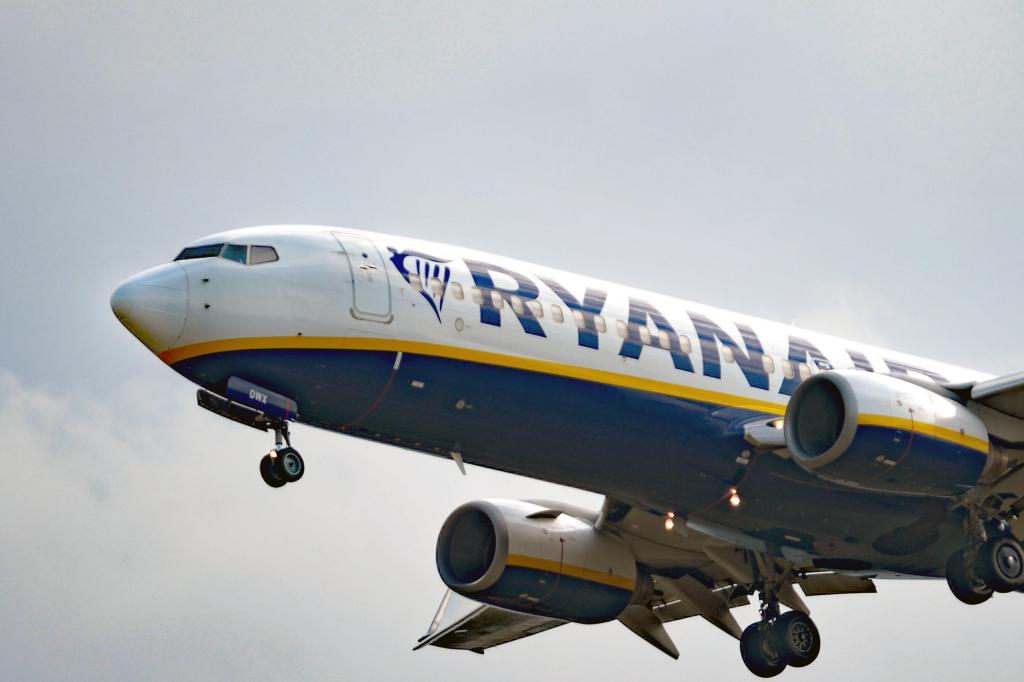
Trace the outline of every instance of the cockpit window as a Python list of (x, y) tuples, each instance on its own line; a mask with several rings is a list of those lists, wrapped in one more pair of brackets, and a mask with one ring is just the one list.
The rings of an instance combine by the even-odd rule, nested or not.
[(275, 249), (269, 246), (259, 246), (255, 245), (250, 247), (249, 264), (254, 265), (277, 261), (278, 255)]
[(243, 245), (230, 244), (226, 244), (223, 249), (220, 255), (226, 259), (235, 261), (244, 265), (247, 261), (247, 246)]
[(175, 259), (177, 261), (202, 258), (215, 257), (219, 255), (224, 245), (220, 243), (216, 244), (188, 247), (183, 249)]
[(188, 247), (183, 250), (175, 259), (175, 261), (214, 257), (219, 256), (242, 264), (255, 265), (278, 261), (279, 258), (275, 248), (270, 246), (251, 246), (235, 244), (221, 244), (216, 244)]

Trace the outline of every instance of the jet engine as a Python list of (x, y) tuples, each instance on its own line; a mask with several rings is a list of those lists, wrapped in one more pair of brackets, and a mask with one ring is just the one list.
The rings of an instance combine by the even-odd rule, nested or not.
[(596, 529), (591, 522), (565, 512), (529, 502), (509, 500), (481, 500), (461, 505), (447, 518), (439, 534), (436, 551), (437, 566), (442, 579), (450, 589), (480, 602), (524, 613), (582, 623), (597, 623), (615, 619), (633, 599), (644, 579), (639, 575), (636, 561), (630, 549), (619, 538)]
[(927, 494), (947, 496), (962, 493), (980, 481), (993, 478), (1006, 468), (1006, 458), (990, 444), (987, 430), (980, 418), (956, 401), (941, 394), (941, 387), (928, 388), (894, 376), (852, 370), (825, 371), (803, 381), (792, 395), (784, 421), (786, 445), (796, 463), (807, 471), (845, 485), (884, 492)]

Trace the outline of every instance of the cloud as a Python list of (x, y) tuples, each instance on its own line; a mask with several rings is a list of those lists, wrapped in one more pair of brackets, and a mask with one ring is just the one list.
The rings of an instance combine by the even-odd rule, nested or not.
[[(787, 321), (811, 328), (999, 372), (1024, 367), (1016, 348), (1022, 322), (1007, 311), (1004, 292), (1020, 291), (1021, 139), (1021, 13), (1013, 7), (860, 5), (816, 10), (788, 3), (721, 9), (710, 4), (666, 7), (658, 14), (590, 3), (489, 8), (461, 3), (386, 7), (378, 3), (226, 4), (11, 3), (0, 23), (0, 64), (11, 95), (0, 110), (0, 200), (12, 249), (0, 273), (0, 306), (8, 323), (0, 372), (0, 614), (0, 679), (419, 679), (560, 680), (582, 678), (749, 679), (734, 642), (697, 619), (668, 626), (683, 655), (673, 663), (617, 624), (566, 627), (480, 656), (435, 650), (411, 653), (443, 591), (432, 562), (435, 534), (449, 510), (469, 499), (491, 496), (554, 498), (595, 507), (599, 497), (471, 467), (464, 479), (452, 463), (302, 428), (296, 433), (310, 470), (303, 482), (274, 492), (262, 484), (255, 467), (270, 438), (197, 409), (191, 388), (153, 360), (109, 315), (108, 294), (120, 278), (176, 254), (183, 243), (230, 226), (276, 222), (346, 224), (471, 246)], [(826, 643), (813, 675), (836, 680), (1017, 674), (1014, 637), (1021, 598), (1010, 594), (971, 611), (952, 600), (942, 582), (883, 582), (881, 596), (811, 600)]]
[(891, 343), (895, 329), (891, 326), (892, 312), (884, 303), (884, 294), (865, 284), (824, 280), (805, 290), (804, 306), (787, 322), (792, 325), (818, 332), (823, 332), (873, 345), (884, 346)]

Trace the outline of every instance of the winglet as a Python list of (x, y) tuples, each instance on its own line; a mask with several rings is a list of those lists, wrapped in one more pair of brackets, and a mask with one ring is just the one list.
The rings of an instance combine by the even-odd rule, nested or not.
[(675, 659), (679, 659), (679, 652), (661, 622), (651, 609), (640, 605), (631, 605), (617, 618), (622, 624), (659, 650)]

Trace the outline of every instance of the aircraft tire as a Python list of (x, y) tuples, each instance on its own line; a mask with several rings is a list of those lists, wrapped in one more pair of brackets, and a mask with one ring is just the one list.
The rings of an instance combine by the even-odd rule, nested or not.
[(799, 611), (789, 611), (778, 618), (772, 626), (770, 633), (773, 639), (773, 647), (787, 664), (794, 667), (805, 667), (815, 660), (820, 652), (820, 635), (816, 626), (809, 616)]
[(269, 454), (261, 459), (259, 468), (261, 476), (266, 484), (273, 488), (278, 488), (284, 486), (286, 482), (276, 472), (274, 463)]
[(291, 447), (287, 447), (277, 451), (274, 461), (274, 468), (279, 478), (287, 483), (292, 483), (301, 479), (305, 470), (304, 461), (298, 451)]
[(1003, 536), (990, 538), (979, 549), (975, 564), (975, 574), (996, 592), (1004, 593), (1013, 591), (1024, 585), (1024, 548), (1013, 538)]
[(750, 672), (759, 677), (766, 678), (774, 677), (782, 672), (787, 666), (785, 661), (775, 648), (772, 640), (771, 631), (763, 628), (761, 623), (754, 623), (746, 628), (743, 632), (740, 639), (740, 650), (743, 661)]
[(964, 552), (961, 550), (954, 553), (947, 562), (946, 569), (946, 578), (948, 586), (955, 597), (965, 604), (972, 605), (980, 604), (988, 600), (993, 595), (993, 589), (986, 584), (971, 579), (966, 570)]

